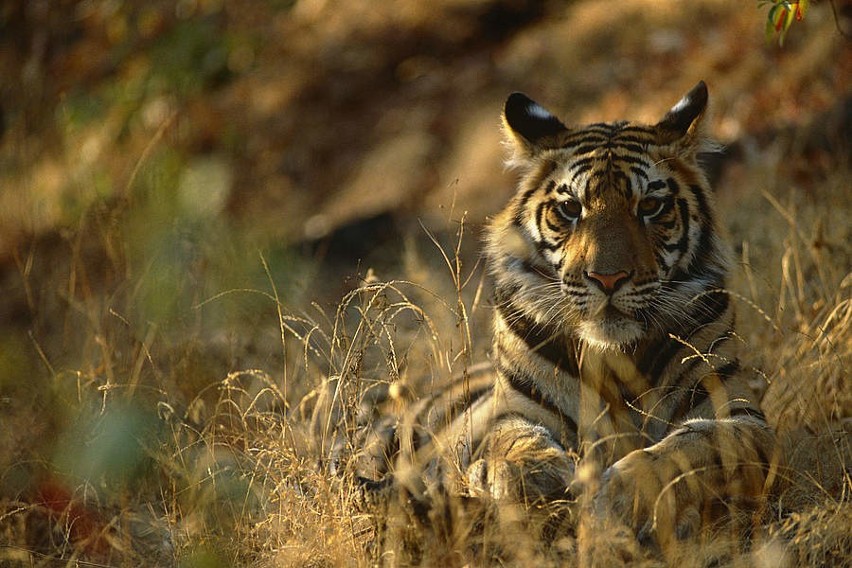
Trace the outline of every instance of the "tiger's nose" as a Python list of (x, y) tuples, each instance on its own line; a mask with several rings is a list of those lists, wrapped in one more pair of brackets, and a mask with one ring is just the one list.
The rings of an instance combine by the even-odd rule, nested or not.
[(613, 273), (601, 273), (593, 271), (586, 272), (584, 275), (603, 291), (608, 294), (612, 294), (621, 287), (624, 283), (630, 279), (631, 274), (623, 270)]

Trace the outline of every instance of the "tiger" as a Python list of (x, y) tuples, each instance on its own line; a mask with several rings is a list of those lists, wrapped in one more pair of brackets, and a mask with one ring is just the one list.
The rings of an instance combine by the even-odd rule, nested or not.
[(715, 148), (704, 134), (708, 92), (703, 80), (682, 97), (655, 125), (620, 120), (570, 127), (523, 93), (510, 94), (501, 113), (509, 166), (518, 173), (517, 192), (484, 228), (484, 256), (494, 287), (493, 341), (489, 362), (371, 421), (361, 429), (359, 479), (373, 487), (397, 486), (421, 504), (447, 492), (496, 503), (544, 503), (575, 498), (597, 471), (597, 484), (590, 508), (599, 519), (615, 519), (663, 546), (695, 534), (721, 504), (757, 507), (771, 487), (778, 460), (774, 434), (763, 414), (750, 381), (753, 371), (740, 360), (733, 301), (725, 288), (732, 256), (719, 231), (719, 215), (699, 156)]

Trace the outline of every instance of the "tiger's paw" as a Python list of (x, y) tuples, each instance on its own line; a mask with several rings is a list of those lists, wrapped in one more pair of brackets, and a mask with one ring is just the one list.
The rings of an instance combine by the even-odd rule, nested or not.
[(593, 507), (596, 516), (611, 523), (627, 525), (633, 528), (639, 541), (644, 543), (655, 542), (664, 547), (670, 544), (688, 539), (698, 534), (702, 525), (702, 511), (706, 501), (707, 479), (699, 469), (691, 468), (686, 464), (679, 464), (668, 456), (660, 455), (648, 450), (637, 450), (629, 454), (605, 471), (601, 480), (601, 489), (594, 498)]
[(536, 462), (518, 462), (494, 456), (477, 460), (469, 466), (466, 473), (468, 493), (473, 497), (484, 498), (505, 502), (533, 503), (558, 500), (572, 500), (569, 487), (574, 474), (574, 461), (564, 454), (549, 456), (553, 459)]
[(470, 496), (487, 497), (505, 502), (536, 503), (564, 500), (570, 497), (569, 486), (573, 479), (578, 456), (574, 453), (565, 449), (551, 437), (550, 433), (543, 427), (520, 419), (512, 421), (507, 421), (491, 433), (487, 440), (487, 445), (480, 458), (471, 463), (466, 470), (466, 479)]
[(467, 483), (469, 494), (474, 497), (501, 500), (512, 497), (516, 497), (517, 474), (513, 472), (509, 463), (504, 460), (487, 460), (483, 458), (472, 463), (467, 471)]

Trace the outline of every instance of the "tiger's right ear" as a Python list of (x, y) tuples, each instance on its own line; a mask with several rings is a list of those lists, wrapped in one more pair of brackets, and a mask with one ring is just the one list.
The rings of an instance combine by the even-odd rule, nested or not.
[(512, 162), (530, 158), (543, 149), (555, 147), (557, 135), (568, 130), (559, 120), (543, 107), (522, 93), (515, 92), (509, 96), (504, 107), (503, 120), (507, 137), (514, 154)]

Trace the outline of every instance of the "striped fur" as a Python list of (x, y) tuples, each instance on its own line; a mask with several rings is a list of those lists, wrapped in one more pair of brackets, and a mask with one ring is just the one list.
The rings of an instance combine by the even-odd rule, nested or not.
[(701, 82), (655, 125), (620, 122), (569, 128), (525, 95), (513, 94), (506, 103), (504, 118), (512, 166), (520, 172), (519, 191), (487, 227), (485, 251), (495, 288), (493, 371), (478, 371), (412, 403), (398, 415), (368, 429), (364, 444), (372, 478), (392, 470), (395, 482), (422, 498), (438, 490), (526, 502), (570, 498), (579, 458), (595, 464), (605, 473), (596, 508), (664, 541), (698, 529), (711, 501), (729, 498), (752, 502), (764, 492), (773, 450), (773, 437), (747, 383), (747, 373), (738, 359), (733, 306), (725, 292), (729, 253), (719, 236), (713, 196), (696, 158), (706, 147), (700, 128), (707, 100), (707, 89)]

